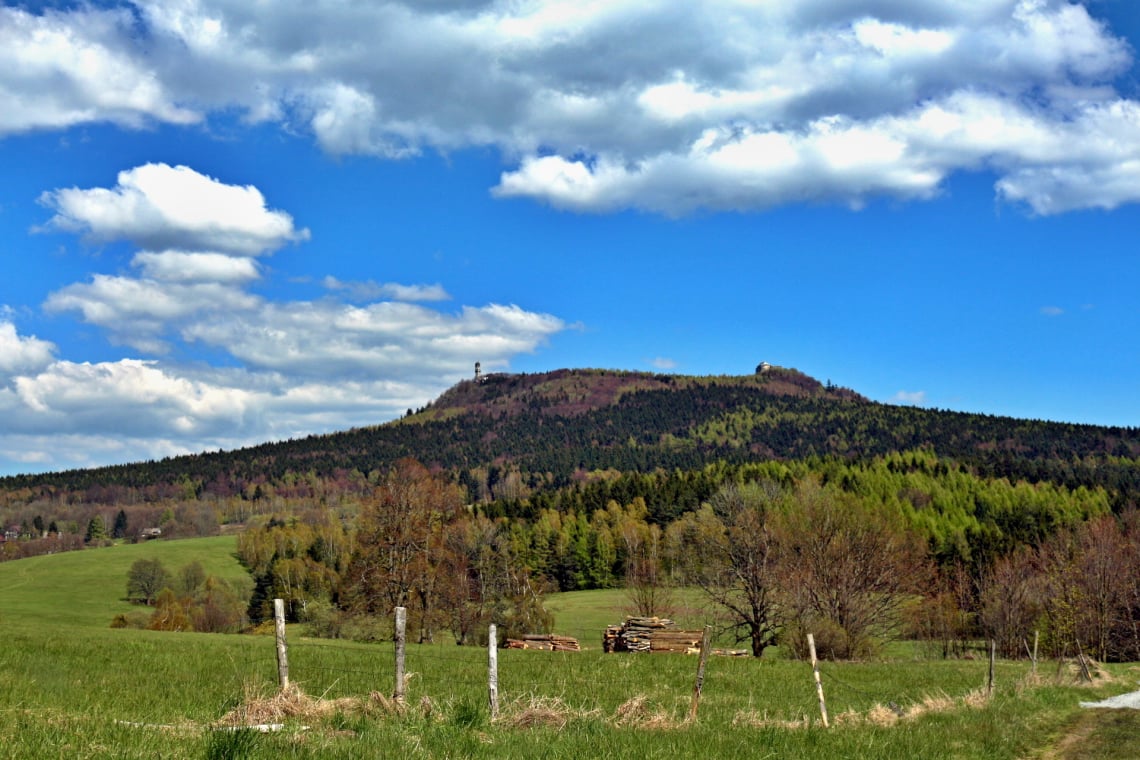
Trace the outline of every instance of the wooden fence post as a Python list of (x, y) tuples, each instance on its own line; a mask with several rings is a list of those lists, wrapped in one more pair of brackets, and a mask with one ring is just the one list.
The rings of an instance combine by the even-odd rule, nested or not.
[(817, 693), (823, 724), (825, 728), (829, 728), (829, 723), (824, 693), (822, 685), (814, 639), (814, 635), (810, 633), (807, 636), (815, 686)]
[(1039, 634), (1039, 630), (1035, 630), (1033, 651), (1032, 658), (1032, 667), (1033, 677), (1037, 675), (1038, 652)]
[(693, 691), (688, 719), (690, 722), (696, 719), (704, 681), (706, 665), (711, 645), (711, 635), (712, 627), (706, 624), (702, 639), (696, 678)]
[(489, 627), (488, 650), (488, 678), (489, 690), (488, 695), (491, 720), (497, 719), (499, 710), (498, 692), (497, 645), (497, 630), (496, 625), (492, 623)]
[(395, 685), (394, 698), (398, 705), (405, 705), (405, 693), (406, 689), (405, 676), (406, 621), (406, 607), (395, 607)]
[(277, 597), (274, 601), (274, 608), (276, 643), (278, 667), (279, 685), (282, 692), (289, 687), (289, 674), (286, 638), (284, 600)]
[(1080, 668), (1082, 679), (1086, 682), (1091, 682), (1092, 680), (1090, 669), (1089, 669), (1087, 660), (1083, 653), (1083, 648), (1078, 638), (1075, 642), (1077, 653), (1077, 658)]
[(990, 651), (988, 675), (987, 688), (987, 695), (991, 697), (994, 690), (995, 674), (996, 648), (996, 640), (991, 639), (990, 644)]

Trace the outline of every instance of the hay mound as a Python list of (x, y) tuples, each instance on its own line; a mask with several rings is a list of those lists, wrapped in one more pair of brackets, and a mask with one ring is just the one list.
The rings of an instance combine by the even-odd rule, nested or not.
[(280, 723), (287, 719), (297, 719), (315, 721), (327, 718), (335, 714), (359, 714), (377, 712), (395, 712), (400, 709), (398, 705), (378, 692), (373, 692), (367, 699), (348, 697), (333, 699), (314, 698), (307, 695), (295, 683), (269, 697), (256, 688), (246, 685), (242, 702), (223, 716), (215, 723), (219, 727), (244, 727)]
[(564, 728), (572, 717), (576, 717), (578, 713), (558, 698), (531, 697), (527, 702), (514, 704), (500, 715), (499, 722), (513, 728), (523, 728), (546, 727), (558, 729)]

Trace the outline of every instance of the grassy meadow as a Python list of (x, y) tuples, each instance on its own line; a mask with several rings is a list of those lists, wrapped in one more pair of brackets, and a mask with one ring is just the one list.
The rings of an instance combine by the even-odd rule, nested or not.
[[(928, 661), (901, 647), (889, 662), (821, 664), (832, 726), (822, 727), (809, 665), (784, 658), (710, 658), (698, 720), (686, 723), (697, 659), (678, 655), (603, 655), (599, 647), (604, 626), (621, 620), (626, 602), (620, 591), (566, 593), (549, 598), (558, 632), (577, 637), (587, 649), (579, 653), (499, 651), (501, 716), (492, 722), (487, 706), (486, 651), (447, 643), (408, 646), (408, 706), (400, 711), (389, 702), (394, 676), (392, 645), (313, 640), (290, 628), (289, 660), (297, 690), (278, 695), (273, 637), (159, 632), (108, 628), (115, 614), (135, 609), (124, 601), (127, 569), (137, 558), (159, 558), (172, 570), (198, 559), (209, 573), (239, 576), (232, 536), (113, 547), (0, 563), (0, 733), (4, 756), (15, 758), (466, 758), (680, 758), (713, 756), (770, 758), (1120, 758), (1140, 756), (1140, 712), (1081, 710), (1077, 703), (1133, 690), (1140, 675), (1137, 666), (1114, 666), (1092, 686), (1078, 684), (1069, 668), (1042, 662), (1038, 681), (1031, 681), (1027, 662), (999, 662), (994, 696), (985, 698), (985, 660)], [(217, 729), (235, 723), (283, 722), (279, 733)], [(677, 617), (685, 625), (700, 623), (693, 607)]]

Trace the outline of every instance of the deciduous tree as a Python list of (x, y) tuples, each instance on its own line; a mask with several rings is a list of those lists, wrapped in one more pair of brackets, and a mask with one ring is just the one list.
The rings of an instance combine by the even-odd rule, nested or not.
[(171, 585), (173, 578), (159, 559), (139, 559), (134, 562), (128, 572), (127, 589), (127, 600), (153, 605), (161, 591)]
[(785, 630), (791, 646), (802, 649), (805, 633), (814, 633), (822, 656), (844, 659), (869, 653), (877, 640), (894, 636), (899, 630), (901, 605), (912, 595), (923, 590), (933, 575), (923, 540), (905, 525), (900, 515), (885, 507), (866, 503), (848, 494), (825, 488), (812, 478), (797, 483), (793, 497), (779, 516), (776, 531), (780, 554), (780, 606), (790, 623)]
[(409, 459), (402, 459), (394, 464), (363, 508), (358, 521), (355, 544), (348, 570), (343, 600), (352, 611), (367, 614), (388, 614), (396, 607), (414, 607), (420, 618), (422, 631), (426, 631), (436, 610), (438, 572), (442, 560), (444, 526), (456, 518), (462, 505), (462, 494), (460, 488), (433, 475), (419, 463)]
[(713, 495), (709, 505), (681, 522), (681, 529), (674, 532), (674, 543), (680, 542), (685, 545), (680, 555), (688, 565), (687, 574), (711, 600), (725, 611), (739, 641), (750, 641), (753, 656), (761, 657), (765, 648), (775, 643), (781, 623), (776, 591), (778, 579), (776, 538), (769, 523), (770, 511), (780, 496), (779, 488), (769, 483), (729, 483)]

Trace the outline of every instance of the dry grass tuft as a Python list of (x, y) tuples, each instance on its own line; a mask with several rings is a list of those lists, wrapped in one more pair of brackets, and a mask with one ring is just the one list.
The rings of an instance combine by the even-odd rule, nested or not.
[(966, 694), (962, 699), (962, 703), (965, 707), (977, 709), (983, 708), (989, 703), (991, 696), (989, 692), (983, 688), (979, 688)]
[(380, 712), (392, 714), (398, 714), (403, 712), (403, 708), (398, 702), (378, 691), (374, 691), (370, 692), (367, 702), (363, 705), (370, 711), (379, 710)]
[(766, 712), (762, 714), (751, 712), (738, 712), (733, 718), (733, 725), (740, 726), (746, 726), (754, 728), (778, 728), (786, 730), (801, 730), (810, 728), (811, 724), (810, 719), (805, 714), (802, 718), (795, 720), (769, 718)]
[(883, 727), (893, 726), (901, 720), (899, 716), (894, 710), (880, 704), (875, 704), (867, 713), (865, 717), (866, 722), (876, 726)]
[[(990, 697), (984, 688), (970, 692), (959, 698), (950, 697), (944, 693), (926, 695), (919, 702), (903, 708), (892, 703), (888, 705), (876, 704), (865, 713), (849, 710), (831, 717), (830, 722), (834, 727), (851, 727), (865, 725), (881, 727), (891, 727), (914, 720), (924, 715), (951, 711), (962, 708), (982, 708), (989, 703)], [(770, 718), (766, 713), (740, 712), (734, 717), (733, 725), (742, 725), (757, 728), (771, 727), (789, 730), (801, 730), (813, 726), (812, 720), (806, 715), (796, 720)]]
[(648, 696), (640, 693), (622, 704), (616, 709), (613, 720), (614, 724), (620, 726), (638, 722), (643, 719), (647, 712), (646, 706), (648, 702)]
[(331, 700), (309, 697), (295, 683), (268, 697), (258, 688), (246, 684), (242, 703), (225, 714), (215, 725), (222, 727), (237, 727), (279, 723), (291, 718), (313, 721), (326, 719), (335, 714), (368, 714), (377, 712), (394, 713), (403, 711), (399, 705), (378, 692), (374, 692), (367, 698), (345, 697)]
[(578, 713), (558, 698), (532, 697), (525, 703), (517, 703), (503, 712), (498, 721), (512, 728), (523, 728), (546, 727), (558, 729), (564, 728), (572, 717), (576, 717)]
[(956, 705), (955, 700), (944, 692), (940, 692), (933, 694), (929, 694), (923, 697), (921, 701), (916, 704), (909, 707), (907, 711), (907, 717), (918, 717), (930, 713), (937, 713), (946, 712), (955, 709)]
[(648, 716), (643, 720), (635, 725), (640, 728), (650, 730), (670, 730), (678, 728), (683, 724), (675, 720), (669, 715), (663, 711), (659, 711)]
[(864, 716), (856, 711), (852, 710), (848, 710), (831, 717), (831, 724), (838, 726), (856, 726), (861, 725), (864, 721)]
[(218, 722), (222, 726), (241, 726), (274, 723), (280, 722), (286, 718), (296, 717), (313, 718), (313, 700), (303, 693), (298, 686), (293, 685), (270, 696), (266, 696), (256, 687), (247, 684), (244, 689), (242, 703), (225, 714)]
[(620, 705), (615, 711), (612, 721), (616, 726), (625, 726), (655, 730), (668, 730), (676, 728), (680, 725), (672, 716), (662, 710), (651, 712), (649, 708), (649, 698), (643, 694), (639, 694)]

